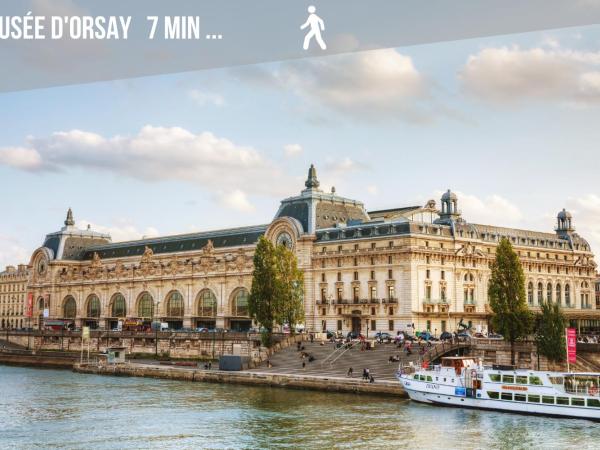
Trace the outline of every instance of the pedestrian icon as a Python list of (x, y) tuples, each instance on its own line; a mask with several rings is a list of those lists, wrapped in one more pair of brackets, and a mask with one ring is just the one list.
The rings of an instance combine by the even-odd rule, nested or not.
[(310, 30), (305, 37), (303, 46), (304, 50), (308, 50), (310, 43), (313, 36), (323, 51), (327, 48), (325, 43), (321, 35), (321, 31), (325, 31), (324, 21), (320, 17), (315, 14), (316, 10), (316, 7), (311, 5), (308, 8), (309, 15), (306, 21), (300, 28), (302, 30), (310, 26)]

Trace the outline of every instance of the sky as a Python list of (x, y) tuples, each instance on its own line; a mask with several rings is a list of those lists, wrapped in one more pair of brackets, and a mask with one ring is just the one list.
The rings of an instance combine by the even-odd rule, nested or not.
[(572, 212), (577, 232), (590, 242), (593, 250), (600, 249), (600, 126), (600, 25), (372, 51), (248, 66), (0, 94), (0, 182), (4, 194), (0, 197), (0, 266), (27, 262), (46, 234), (60, 229), (70, 206), (78, 226), (110, 233), (114, 241), (270, 222), (282, 199), (300, 193), (310, 164), (315, 163), (322, 189), (336, 188), (337, 194), (363, 201), (368, 210), (423, 204), (450, 188), (459, 195), (459, 207), (466, 221), (552, 232), (557, 212), (564, 208)]

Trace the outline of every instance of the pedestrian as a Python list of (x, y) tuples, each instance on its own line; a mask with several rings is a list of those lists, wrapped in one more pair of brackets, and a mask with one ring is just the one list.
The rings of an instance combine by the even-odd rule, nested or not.
[(209, 362), (208, 365), (208, 369), (211, 370), (212, 368), (212, 362)]
[(347, 373), (347, 377), (353, 378), (353, 368), (351, 367), (350, 366)]
[(370, 384), (371, 383), (375, 383), (373, 382), (375, 381), (373, 376), (371, 375), (369, 379)]
[(310, 336), (310, 342), (313, 343), (314, 341), (314, 334), (311, 333)]
[(302, 364), (302, 369), (304, 370), (306, 366), (306, 363), (303, 359)]
[(267, 366), (268, 368), (272, 368), (272, 364), (269, 358), (267, 361)]
[(370, 369), (368, 368), (366, 368), (365, 375), (366, 380), (369, 380), (370, 378)]
[(363, 372), (362, 376), (363, 380), (367, 379), (367, 369), (365, 368), (363, 368)]
[(297, 351), (300, 351), (301, 349), (301, 342), (299, 342), (301, 341), (297, 342)]

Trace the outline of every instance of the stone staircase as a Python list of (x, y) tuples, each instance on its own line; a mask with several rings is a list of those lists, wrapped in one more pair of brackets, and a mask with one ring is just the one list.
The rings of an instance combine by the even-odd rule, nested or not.
[(361, 351), (360, 344), (346, 351), (336, 350), (333, 343), (327, 342), (323, 344), (315, 341), (314, 343), (304, 342), (304, 351), (316, 359), (311, 362), (305, 359), (306, 366), (302, 369), (301, 353), (293, 346), (282, 350), (274, 354), (270, 359), (272, 367), (269, 368), (266, 361), (250, 371), (258, 372), (329, 377), (346, 377), (349, 367), (353, 368), (354, 378), (361, 379), (363, 368), (368, 368), (376, 381), (395, 381), (395, 374), (399, 366), (398, 362), (389, 362), (390, 356), (399, 355), (402, 364), (406, 365), (411, 361), (416, 365), (420, 358), (417, 347), (413, 346), (413, 354), (409, 357), (392, 343), (387, 344), (377, 344), (373, 349)]
[(571, 364), (571, 371), (576, 372), (600, 372), (600, 367), (596, 364), (588, 359), (581, 356), (577, 354), (577, 359), (575, 364)]

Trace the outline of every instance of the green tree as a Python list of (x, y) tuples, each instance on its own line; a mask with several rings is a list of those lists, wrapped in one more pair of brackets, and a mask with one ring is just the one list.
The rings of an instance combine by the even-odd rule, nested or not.
[(260, 237), (254, 254), (253, 263), (254, 266), (252, 284), (248, 302), (250, 316), (264, 328), (262, 336), (263, 345), (270, 347), (272, 342), (272, 333), (276, 318), (277, 298), (277, 267), (275, 249), (272, 243), (264, 237)]
[(545, 302), (541, 304), (541, 313), (536, 316), (536, 341), (539, 354), (543, 355), (552, 361), (563, 361), (566, 357), (566, 345), (565, 334), (566, 320), (558, 303)]
[(522, 266), (518, 257), (508, 239), (502, 238), (496, 250), (496, 256), (491, 268), (491, 277), (488, 289), (488, 295), (491, 308), (493, 312), (492, 323), (495, 330), (503, 335), (505, 340), (510, 343), (511, 353), (511, 364), (515, 365), (515, 341), (525, 338), (531, 333), (533, 324), (533, 317), (526, 304), (525, 279)]
[(275, 250), (277, 269), (277, 303), (276, 320), (279, 325), (283, 325), (287, 323), (290, 327), (290, 331), (293, 333), (295, 329), (295, 325), (304, 321), (303, 288), (303, 283), (304, 279), (302, 271), (298, 269), (297, 263), (297, 259), (294, 253), (284, 245), (278, 245)]

